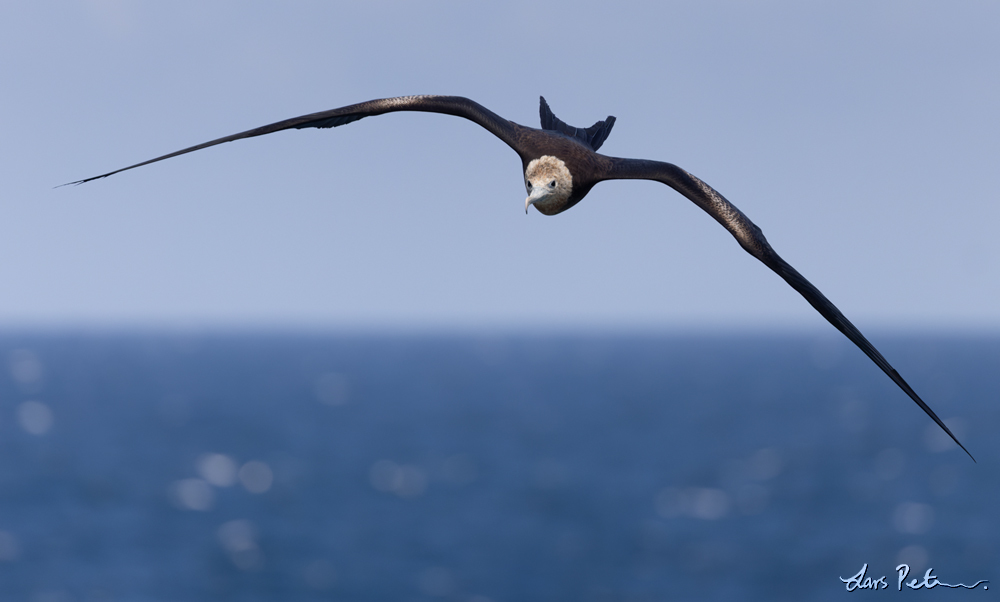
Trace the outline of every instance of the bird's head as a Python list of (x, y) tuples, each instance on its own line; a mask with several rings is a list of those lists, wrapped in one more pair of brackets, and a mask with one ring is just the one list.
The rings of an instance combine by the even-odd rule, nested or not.
[(525, 202), (526, 213), (531, 205), (535, 206), (537, 210), (546, 215), (554, 215), (568, 208), (573, 184), (571, 173), (563, 161), (553, 156), (546, 155), (530, 161), (525, 171), (525, 182), (528, 195)]

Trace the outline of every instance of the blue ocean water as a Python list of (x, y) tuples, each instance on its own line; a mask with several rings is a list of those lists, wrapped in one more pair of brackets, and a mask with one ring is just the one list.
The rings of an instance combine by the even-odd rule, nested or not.
[[(461, 602), (719, 600), (827, 600), (862, 597), (983, 599), (992, 591), (897, 591), (896, 566), (905, 561), (919, 579), (927, 568), (948, 584), (1000, 578), (999, 441), (1000, 338), (879, 338), (874, 342), (960, 437), (980, 463), (974, 464), (860, 352), (835, 336), (377, 336), (90, 334), (6, 334), (0, 342), (0, 496), (0, 600), (43, 602), (100, 601), (183, 601), (444, 600)], [(873, 580), (885, 576), (888, 590), (847, 592), (841, 579), (856, 575), (865, 563)]]

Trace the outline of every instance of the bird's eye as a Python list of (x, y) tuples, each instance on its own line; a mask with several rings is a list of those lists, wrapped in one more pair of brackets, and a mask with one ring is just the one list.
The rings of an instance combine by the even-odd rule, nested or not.
[(527, 188), (532, 188), (532, 184), (529, 180), (527, 183)]
[(556, 181), (554, 180), (550, 182), (549, 186), (552, 188), (554, 188), (556, 185)]

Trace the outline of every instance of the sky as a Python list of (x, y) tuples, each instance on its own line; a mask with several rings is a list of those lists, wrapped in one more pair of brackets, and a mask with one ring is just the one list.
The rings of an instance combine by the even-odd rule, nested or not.
[(0, 4), (0, 283), (0, 328), (196, 328), (602, 330), (833, 330), (781, 279), (743, 251), (724, 229), (679, 194), (654, 182), (603, 182), (572, 210), (553, 217), (525, 211), (521, 164), (511, 150), (473, 123), (443, 115), (396, 113), (329, 130), (292, 131), (223, 145), (77, 187), (53, 187), (281, 119), (382, 97), (428, 93), (468, 96), (513, 122), (538, 127), (538, 95), (544, 95), (559, 119), (583, 128), (611, 114), (618, 119), (602, 153), (675, 162), (716, 188), (760, 226), (776, 251), (824, 292), (863, 331), (1000, 331), (1000, 168), (999, 4), (991, 2), (506, 2), (142, 2), (90, 0)]

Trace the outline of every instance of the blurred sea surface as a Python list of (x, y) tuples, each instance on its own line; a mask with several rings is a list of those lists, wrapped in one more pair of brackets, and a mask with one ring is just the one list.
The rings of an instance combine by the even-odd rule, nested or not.
[(765, 336), (682, 335), (612, 336), (169, 334), (22, 334), (0, 336), (0, 418), (0, 600), (39, 602), (140, 601), (468, 601), (834, 600), (847, 595), (844, 582), (868, 563), (868, 577), (885, 577), (890, 589), (864, 597), (982, 597), (981, 591), (896, 592), (896, 565), (906, 562), (917, 579), (930, 567), (947, 584), (1000, 578), (1000, 437), (1000, 337), (880, 337), (872, 340), (977, 458), (975, 465), (869, 359), (837, 335)]

